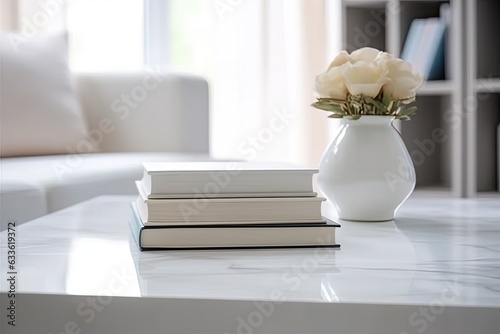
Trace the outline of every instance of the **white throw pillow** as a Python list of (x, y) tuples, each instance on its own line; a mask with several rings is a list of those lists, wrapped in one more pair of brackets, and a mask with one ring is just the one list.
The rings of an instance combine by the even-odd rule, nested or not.
[(0, 127), (1, 149), (0, 153), (1, 157), (75, 153), (84, 143), (90, 152), (94, 150), (88, 146), (86, 122), (81, 112), (68, 64), (68, 51), (66, 33), (61, 33), (25, 39), (20, 35), (10, 32), (2, 32), (1, 41), (1, 54)]

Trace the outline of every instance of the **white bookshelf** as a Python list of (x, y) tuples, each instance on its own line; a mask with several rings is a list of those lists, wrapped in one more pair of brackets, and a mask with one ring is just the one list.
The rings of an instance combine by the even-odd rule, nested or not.
[(449, 80), (434, 80), (436, 81), (431, 81), (425, 82), (421, 88), (419, 90), (417, 95), (419, 96), (444, 95), (449, 95), (453, 93), (453, 82)]
[(476, 78), (476, 83), (474, 88), (477, 93), (500, 93), (500, 78), (490, 78), (486, 79)]
[[(343, 26), (344, 48), (350, 51), (363, 46), (369, 46), (384, 50), (399, 56), (401, 52), (412, 21), (418, 18), (438, 17), (442, 3), (450, 4), (452, 22), (446, 38), (445, 51), (445, 77), (440, 80), (426, 82), (418, 92), (417, 101), (419, 112), (408, 122), (402, 122), (397, 125), (414, 161), (417, 174), (417, 190), (430, 189), (460, 197), (471, 197), (499, 192), (497, 128), (500, 120), (500, 46), (498, 35), (500, 31), (500, 1), (496, 0), (343, 0)], [(433, 153), (423, 152), (420, 144), (432, 138), (432, 132), (436, 129), (444, 129), (447, 139), (441, 143), (434, 142)]]
[(466, 15), (466, 69), (465, 94), (473, 101), (467, 111), (470, 115), (466, 130), (466, 153), (469, 158), (466, 173), (466, 178), (468, 182), (467, 196), (474, 196), (478, 194), (499, 190), (498, 173), (498, 149), (497, 128), (500, 121), (500, 46), (498, 34), (500, 33), (500, 3), (496, 0), (466, 0)]

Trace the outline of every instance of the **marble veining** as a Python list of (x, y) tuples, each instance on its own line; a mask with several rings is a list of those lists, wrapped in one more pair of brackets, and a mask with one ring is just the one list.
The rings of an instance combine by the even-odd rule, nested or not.
[[(440, 197), (412, 197), (398, 210), (396, 221), (380, 223), (340, 222), (342, 226), (336, 234), (342, 249), (231, 250), (223, 251), (165, 251), (141, 252), (130, 238), (128, 226), (132, 197), (116, 197), (100, 197), (35, 220), (17, 227), (17, 258), (18, 292), (25, 293), (78, 295), (111, 293), (116, 296), (145, 297), (166, 297), (232, 300), (271, 300), (279, 295), (283, 300), (334, 303), (350, 302), (400, 304), (427, 304), (438, 301), (446, 305), (491, 306), (500, 307), (500, 198), (455, 199)], [(6, 231), (0, 233), (2, 269), (7, 267)], [(335, 218), (335, 214), (330, 207), (324, 207), (325, 215)], [(7, 291), (5, 272), (3, 269), (1, 289)]]

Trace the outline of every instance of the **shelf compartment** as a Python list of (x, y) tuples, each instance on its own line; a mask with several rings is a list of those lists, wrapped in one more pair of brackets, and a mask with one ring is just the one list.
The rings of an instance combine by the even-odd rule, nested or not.
[(451, 96), (422, 96), (417, 98), (416, 104), (419, 109), (416, 115), (412, 117), (411, 121), (405, 121), (400, 124), (402, 138), (412, 158), (415, 167), (417, 179), (417, 188), (428, 187), (451, 190), (451, 170), (453, 167), (451, 163), (451, 135), (450, 122), (445, 122), (443, 113), (448, 111), (451, 105)]
[(498, 191), (498, 147), (497, 128), (500, 123), (500, 94), (479, 94), (478, 97), (476, 152), (477, 152), (476, 161), (476, 166), (477, 192), (485, 192)]
[(477, 77), (479, 78), (500, 77), (500, 62), (497, 60), (500, 59), (500, 45), (498, 37), (498, 31), (500, 31), (500, 2), (497, 0), (476, 0), (477, 4), (477, 12), (476, 16), (477, 28), (476, 33), (477, 45), (476, 49), (477, 61)]
[[(399, 37), (399, 54), (401, 54), (403, 50), (411, 24), (416, 19), (439, 18), (441, 14), (440, 10), (442, 5), (445, 4), (453, 5), (453, 1), (448, 1), (431, 0), (427, 1), (400, 1), (400, 29), (401, 33)], [(444, 68), (444, 77), (441, 79), (450, 79), (452, 76), (450, 72), (451, 70), (451, 57), (452, 53), (450, 52), (451, 46), (449, 35), (449, 29), (447, 29), (445, 37), (444, 60), (445, 61)], [(433, 95), (431, 90), (428, 91), (432, 95)]]
[(443, 3), (450, 3), (450, 1), (441, 1), (437, 0), (435, 1), (429, 0), (431, 1), (400, 1), (400, 9), (401, 31), (401, 47), (403, 47), (407, 35), (411, 24), (414, 19), (436, 17), (440, 17), (440, 8)]
[(345, 6), (345, 20), (348, 24), (344, 25), (344, 32), (343, 49), (348, 51), (349, 53), (357, 49), (364, 47), (371, 47), (385, 51), (387, 47), (386, 42), (386, 27), (387, 21), (386, 17), (385, 6), (380, 7), (366, 6)]

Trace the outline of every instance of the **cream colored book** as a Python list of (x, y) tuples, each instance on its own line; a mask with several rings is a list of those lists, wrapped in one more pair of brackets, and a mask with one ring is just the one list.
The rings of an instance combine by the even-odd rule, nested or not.
[(165, 199), (148, 199), (142, 187), (141, 182), (135, 182), (139, 193), (136, 203), (141, 218), (145, 225), (193, 224), (233, 224), (254, 223), (267, 224), (293, 222), (310, 223), (325, 221), (321, 215), (321, 203), (326, 200), (321, 197), (284, 197), (256, 198), (252, 197), (246, 198), (209, 198)]
[(316, 197), (312, 184), (313, 175), (317, 173), (318, 169), (305, 168), (285, 163), (241, 162), (158, 162), (144, 163), (144, 173), (141, 182), (147, 198), (180, 198), (259, 197)]

